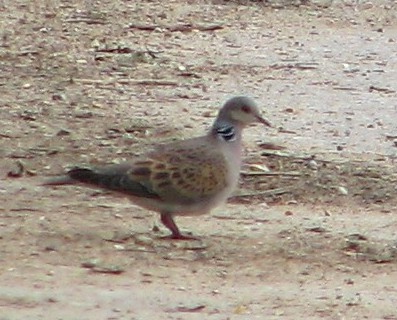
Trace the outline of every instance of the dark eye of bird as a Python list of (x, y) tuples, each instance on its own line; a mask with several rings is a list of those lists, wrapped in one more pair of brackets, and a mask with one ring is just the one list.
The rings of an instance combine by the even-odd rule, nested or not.
[(250, 113), (250, 111), (249, 107), (245, 106), (244, 106), (240, 109), (245, 113)]

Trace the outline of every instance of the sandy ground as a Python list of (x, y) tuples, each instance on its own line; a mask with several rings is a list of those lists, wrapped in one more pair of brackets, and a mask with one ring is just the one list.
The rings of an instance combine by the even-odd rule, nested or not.
[[(397, 220), (396, 216), (397, 96), (397, 5), (395, 1), (336, 1), (329, 7), (312, 6), (273, 8), (257, 3), (246, 5), (233, 2), (180, 1), (50, 1), (0, 2), (0, 156), (0, 319), (397, 319)], [(182, 229), (201, 238), (197, 241), (167, 241), (160, 238), (167, 232), (159, 223), (156, 215), (108, 194), (80, 188), (45, 188), (38, 185), (44, 177), (61, 172), (73, 164), (93, 164), (117, 161), (133, 157), (152, 143), (202, 134), (210, 124), (221, 103), (230, 96), (241, 93), (253, 96), (262, 106), (267, 118), (275, 125), (273, 129), (249, 128), (245, 135), (245, 166), (239, 190), (228, 204), (207, 216), (176, 219)]]

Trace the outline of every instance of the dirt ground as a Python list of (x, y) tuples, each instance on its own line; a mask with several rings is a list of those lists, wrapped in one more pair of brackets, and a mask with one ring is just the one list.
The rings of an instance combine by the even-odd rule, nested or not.
[[(396, 166), (397, 148), (397, 1), (334, 1), (329, 5), (279, 6), (259, 2), (209, 1), (90, 1), (0, 1), (0, 202), (0, 319), (388, 319), (397, 319), (397, 170)], [(166, 241), (160, 237), (167, 233), (154, 214), (103, 192), (74, 187), (43, 188), (40, 181), (73, 165), (115, 162), (134, 157), (153, 143), (202, 134), (211, 123), (221, 103), (235, 94), (248, 94), (255, 98), (274, 127), (270, 129), (252, 127), (245, 131), (245, 163), (239, 189), (229, 203), (206, 216), (177, 218), (179, 227), (201, 238), (196, 241)]]

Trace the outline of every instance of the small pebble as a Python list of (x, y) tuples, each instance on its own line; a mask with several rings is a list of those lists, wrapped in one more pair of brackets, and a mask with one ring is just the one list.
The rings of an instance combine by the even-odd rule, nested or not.
[(337, 188), (337, 192), (338, 190), (339, 194), (344, 195), (348, 195), (348, 192), (347, 188), (346, 188), (342, 186), (338, 186)]
[(318, 170), (318, 163), (314, 160), (310, 160), (308, 163), (308, 167), (312, 170)]

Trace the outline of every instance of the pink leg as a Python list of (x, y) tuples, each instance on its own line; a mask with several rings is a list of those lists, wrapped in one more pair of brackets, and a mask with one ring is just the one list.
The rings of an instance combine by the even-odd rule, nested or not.
[(177, 240), (196, 240), (197, 238), (190, 236), (182, 235), (174, 220), (172, 215), (168, 213), (161, 213), (161, 221), (164, 225), (166, 227), (172, 232), (172, 234), (169, 238)]

